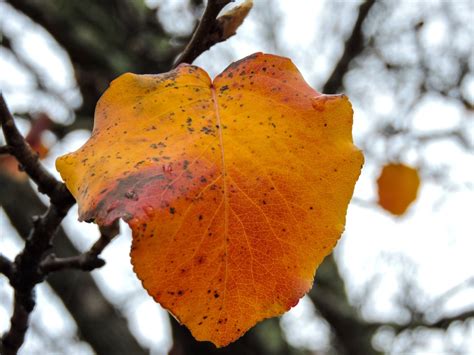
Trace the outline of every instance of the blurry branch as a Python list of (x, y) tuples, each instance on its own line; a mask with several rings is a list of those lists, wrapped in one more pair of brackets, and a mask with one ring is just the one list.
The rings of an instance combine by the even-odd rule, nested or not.
[(191, 63), (201, 54), (216, 44), (224, 41), (235, 34), (236, 30), (243, 22), (252, 6), (252, 1), (248, 0), (241, 5), (218, 17), (221, 10), (228, 4), (235, 0), (209, 0), (202, 16), (189, 42), (183, 51), (174, 62), (173, 67), (174, 68), (183, 63)]
[(377, 327), (368, 323), (358, 314), (358, 310), (349, 303), (345, 290), (345, 285), (333, 256), (329, 255), (320, 266), (318, 270), (315, 285), (309, 294), (309, 296), (319, 312), (329, 324), (335, 336), (335, 346), (338, 353), (356, 355), (373, 355), (380, 353), (373, 349), (371, 339), (377, 329)]
[(3, 154), (11, 154), (12, 150), (10, 146), (0, 146), (0, 155)]
[(40, 266), (41, 270), (45, 273), (67, 269), (79, 269), (85, 271), (91, 271), (97, 268), (99, 268), (105, 265), (105, 261), (98, 256), (112, 240), (116, 236), (120, 233), (119, 224), (119, 220), (116, 220), (111, 226), (101, 226), (99, 227), (101, 234), (99, 238), (87, 252), (76, 256), (59, 258), (53, 254), (49, 254), (41, 263)]
[(433, 323), (431, 323), (420, 325), (424, 327), (435, 328), (447, 329), (452, 323), (460, 321), (462, 322), (472, 318), (474, 318), (474, 310), (470, 310), (472, 311), (468, 311), (460, 313), (454, 316), (446, 317), (444, 317)]
[(323, 88), (321, 92), (328, 94), (334, 94), (341, 88), (344, 75), (347, 73), (351, 61), (360, 54), (361, 54), (364, 48), (364, 39), (362, 30), (362, 26), (369, 13), (371, 8), (375, 4), (376, 0), (367, 0), (360, 5), (357, 19), (350, 36), (345, 42), (343, 54)]
[(437, 132), (433, 132), (422, 134), (414, 135), (412, 138), (421, 143), (422, 143), (434, 140), (447, 139), (455, 139), (462, 146), (467, 150), (471, 150), (474, 149), (474, 143), (470, 141), (468, 137), (467, 138), (465, 134), (466, 132), (459, 129), (454, 130), (442, 131)]
[[(388, 324), (398, 333), (407, 330), (411, 330), (420, 327), (438, 329), (447, 329), (453, 322), (462, 322), (474, 317), (474, 310), (464, 311), (452, 316), (446, 316), (441, 318), (434, 322), (428, 320), (428, 314), (433, 311), (438, 312), (446, 301), (455, 294), (460, 291), (474, 285), (474, 277), (472, 277), (450, 289), (437, 298), (423, 311), (418, 310), (416, 306), (408, 304), (408, 309), (412, 317), (411, 321), (402, 325), (398, 324)], [(411, 303), (413, 303), (412, 299)]]
[(380, 327), (385, 327), (387, 326), (391, 328), (398, 334), (407, 331), (414, 330), (418, 328), (424, 328), (445, 330), (449, 328), (450, 325), (456, 322), (463, 322), (468, 320), (474, 318), (474, 309), (469, 311), (462, 312), (453, 316), (449, 316), (441, 318), (435, 322), (429, 322), (421, 316), (420, 318), (415, 319), (410, 322), (405, 324), (389, 323), (372, 323), (372, 326), (377, 328)]
[[(474, 142), (472, 142), (468, 136), (468, 131), (464, 130), (462, 126), (454, 129), (436, 131), (421, 133), (416, 133), (411, 129), (403, 127), (395, 127), (395, 125), (391, 123), (375, 126), (375, 133), (382, 135), (386, 140), (401, 135), (405, 137), (409, 143), (417, 143), (421, 144), (437, 140), (452, 139), (458, 142), (461, 146), (467, 150), (474, 150)], [(410, 106), (408, 112), (414, 109)]]
[(466, 289), (466, 288), (474, 286), (474, 277), (471, 277), (454, 287), (450, 289), (437, 298), (433, 303), (430, 308), (433, 309), (439, 309), (439, 307), (443, 304), (451, 297), (455, 294), (462, 290)]
[(1, 254), (0, 255), (0, 274), (6, 275), (5, 276), (10, 280), (12, 279), (13, 271), (13, 263), (7, 258)]
[(34, 151), (21, 134), (18, 129), (2, 95), (0, 93), (0, 120), (5, 138), (10, 150), (10, 154), (14, 155), (20, 164), (22, 168), (38, 186), (39, 191), (49, 196), (52, 202), (63, 208), (68, 209), (76, 202), (64, 184), (55, 179), (44, 167), (39, 160), (38, 154)]

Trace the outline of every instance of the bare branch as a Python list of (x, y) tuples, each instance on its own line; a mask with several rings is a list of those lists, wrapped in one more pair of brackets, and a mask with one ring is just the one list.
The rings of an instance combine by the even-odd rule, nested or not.
[(446, 329), (453, 323), (458, 321), (463, 322), (469, 319), (474, 318), (474, 310), (470, 310), (472, 311), (468, 311), (460, 313), (454, 316), (446, 317), (440, 319), (434, 323), (426, 325), (423, 326), (427, 327), (434, 328)]
[[(96, 354), (122, 354), (145, 355), (150, 353), (141, 347), (129, 330), (127, 321), (101, 293), (93, 279), (89, 273), (71, 270), (67, 273), (48, 273), (47, 281), (54, 291), (60, 298), (67, 310), (71, 314), (80, 330), (79, 339), (88, 343)], [(30, 234), (31, 222), (30, 216), (41, 214), (47, 207), (40, 199), (29, 183), (24, 181), (18, 181), (7, 175), (0, 174), (0, 204), (11, 223), (22, 239), (26, 240)], [(76, 255), (80, 253), (70, 241), (70, 236), (59, 226), (54, 239), (54, 250), (59, 255)], [(80, 285), (80, 292), (70, 292), (78, 285)], [(94, 300), (91, 304), (90, 300)]]
[(105, 265), (105, 261), (99, 257), (100, 254), (115, 236), (119, 234), (119, 222), (118, 220), (109, 226), (99, 226), (101, 234), (99, 238), (88, 251), (80, 255), (71, 257), (59, 258), (52, 254), (45, 258), (40, 265), (41, 270), (46, 274), (51, 272), (68, 269), (79, 269), (85, 271), (91, 271), (97, 268), (99, 268)]
[(369, 14), (370, 10), (375, 3), (375, 0), (367, 0), (360, 5), (358, 17), (354, 26), (350, 37), (346, 40), (343, 54), (323, 88), (323, 93), (330, 94), (334, 94), (341, 88), (344, 75), (347, 73), (350, 62), (362, 52), (364, 48), (362, 29), (362, 25)]
[(13, 273), (13, 263), (7, 258), (4, 255), (0, 254), (0, 274), (2, 274), (6, 276), (9, 280), (11, 280)]
[(10, 146), (6, 145), (4, 146), (0, 146), (0, 155), (3, 154), (11, 154), (12, 150)]
[(218, 31), (218, 25), (217, 16), (222, 9), (233, 0), (209, 0), (205, 10), (201, 19), (192, 36), (190, 41), (174, 63), (173, 68), (177, 67), (180, 63), (191, 63), (202, 53), (210, 48), (215, 44), (225, 40), (222, 35), (222, 31)]
[(37, 154), (26, 141), (19, 131), (2, 95), (0, 93), (0, 120), (5, 138), (6, 142), (10, 146), (11, 154), (13, 154), (21, 165), (23, 169), (38, 186), (38, 190), (42, 193), (48, 195), (53, 203), (66, 206), (74, 204), (74, 199), (63, 183), (55, 179), (44, 167), (40, 162)]
[(414, 320), (410, 322), (405, 324), (389, 323), (372, 323), (371, 325), (377, 328), (384, 326), (388, 326), (392, 328), (398, 334), (407, 331), (414, 330), (418, 328), (424, 328), (446, 330), (452, 324), (456, 322), (463, 322), (470, 319), (474, 318), (474, 310), (464, 311), (453, 316), (444, 317), (435, 322), (428, 322), (423, 319), (418, 320)]
[(428, 141), (446, 139), (454, 139), (458, 141), (460, 145), (467, 149), (471, 149), (474, 148), (474, 144), (470, 142), (470, 141), (467, 137), (464, 132), (459, 129), (453, 130), (434, 132), (416, 135), (414, 137), (416, 140), (423, 143)]
[(51, 248), (54, 235), (60, 224), (67, 212), (74, 203), (73, 202), (59, 206), (52, 204), (48, 209), (44, 215), (34, 221), (34, 226), (26, 242), (23, 250), (15, 259), (15, 267), (10, 278), (10, 282), (14, 290), (14, 308), (9, 331), (2, 336), (0, 349), (2, 354), (7, 355), (17, 354), (18, 350), (23, 343), (28, 326), (29, 315), (33, 310), (35, 305), (34, 294), (33, 290), (36, 285), (44, 280), (44, 275), (41, 271), (38, 266), (43, 256), (47, 250)]

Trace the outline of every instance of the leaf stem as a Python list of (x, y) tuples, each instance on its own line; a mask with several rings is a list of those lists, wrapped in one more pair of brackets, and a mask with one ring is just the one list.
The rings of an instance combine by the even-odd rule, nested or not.
[(226, 39), (218, 29), (218, 22), (217, 17), (220, 11), (228, 4), (235, 0), (209, 0), (202, 16), (189, 42), (183, 51), (174, 62), (173, 67), (174, 68), (183, 63), (191, 63), (201, 54), (210, 48), (215, 44), (220, 42)]

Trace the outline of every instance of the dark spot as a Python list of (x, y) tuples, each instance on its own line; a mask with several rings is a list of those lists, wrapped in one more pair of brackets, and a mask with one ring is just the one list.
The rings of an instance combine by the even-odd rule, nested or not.
[(221, 93), (229, 89), (228, 85), (224, 85), (224, 86), (220, 88), (220, 91)]
[(171, 207), (169, 208), (170, 214), (175, 214), (176, 211), (174, 207)]
[(139, 198), (136, 192), (132, 190), (131, 191), (127, 191), (125, 194), (125, 197), (128, 199), (130, 199), (134, 201), (137, 201)]

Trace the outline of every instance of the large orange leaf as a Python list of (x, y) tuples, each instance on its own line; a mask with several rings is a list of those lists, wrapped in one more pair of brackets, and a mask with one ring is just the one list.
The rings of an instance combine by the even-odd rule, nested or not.
[(384, 166), (377, 181), (378, 187), (379, 205), (386, 210), (395, 215), (400, 216), (404, 214), (412, 202), (416, 199), (420, 182), (418, 171), (416, 169), (400, 163), (391, 163)]
[(190, 329), (197, 339), (211, 341), (219, 347), (234, 341), (260, 320), (281, 314), (296, 304), (311, 287), (317, 266), (333, 249), (344, 228), (346, 210), (363, 162), (362, 154), (352, 145), (352, 109), (347, 97), (321, 95), (309, 87), (290, 60), (277, 56), (257, 53), (233, 64), (212, 81), (203, 69), (185, 64), (168, 73), (157, 75), (124, 74), (113, 82), (97, 104), (93, 135), (81, 149), (58, 159), (57, 168), (79, 204), (80, 219), (108, 225), (121, 216), (133, 229), (132, 260), (135, 271), (150, 295)]

